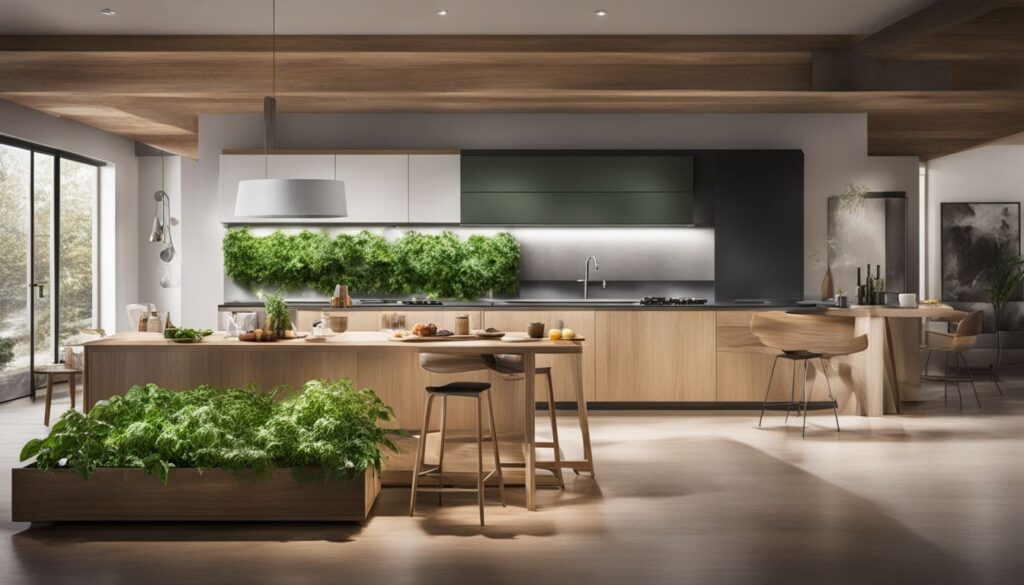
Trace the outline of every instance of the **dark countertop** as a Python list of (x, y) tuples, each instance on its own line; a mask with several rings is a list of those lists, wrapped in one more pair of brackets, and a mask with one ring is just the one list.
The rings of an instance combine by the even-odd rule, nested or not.
[[(492, 301), (444, 301), (444, 305), (404, 305), (396, 303), (357, 304), (344, 310), (356, 311), (365, 310), (391, 310), (414, 311), (473, 309), (480, 310), (525, 310), (567, 309), (640, 310), (746, 310), (814, 308), (811, 306), (802, 306), (793, 301), (771, 301), (764, 303), (737, 303), (733, 302), (709, 303), (702, 305), (641, 305), (637, 302), (625, 302), (593, 300), (589, 302), (571, 301), (551, 301), (520, 303), (496, 300)], [(292, 309), (313, 311), (333, 309), (328, 303), (313, 301), (296, 301), (287, 303)], [(234, 301), (219, 305), (218, 310), (225, 311), (250, 308), (263, 308), (263, 303), (259, 301)]]

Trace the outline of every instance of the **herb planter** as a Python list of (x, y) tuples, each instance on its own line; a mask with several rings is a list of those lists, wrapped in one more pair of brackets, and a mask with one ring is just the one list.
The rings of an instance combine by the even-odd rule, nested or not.
[(171, 469), (167, 485), (140, 469), (98, 468), (88, 480), (71, 470), (41, 471), (33, 466), (12, 469), (12, 521), (19, 522), (75, 521), (365, 521), (381, 489), (380, 475), (371, 467), (361, 476), (350, 479), (333, 478), (324, 480), (317, 469), (310, 469), (308, 478), (297, 482), (289, 469), (277, 469), (269, 477), (245, 477), (220, 469), (199, 470), (192, 468)]

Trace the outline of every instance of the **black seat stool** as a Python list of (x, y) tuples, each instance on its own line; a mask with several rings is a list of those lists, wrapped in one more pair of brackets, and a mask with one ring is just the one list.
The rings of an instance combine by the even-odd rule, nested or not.
[[(412, 487), (409, 514), (413, 517), (418, 491), (430, 491), (437, 492), (441, 504), (441, 494), (448, 492), (477, 492), (480, 517), (480, 524), (484, 526), (484, 483), (496, 474), (502, 506), (505, 506), (504, 486), (495, 427), (493, 406), (489, 391), (491, 387), (490, 383), (482, 382), (454, 382), (442, 386), (425, 388), (428, 394), (412, 479)], [(443, 466), (446, 432), (447, 401), (449, 397), (476, 399), (477, 405), (477, 415), (476, 420), (478, 461), (477, 488), (445, 487), (443, 477)], [(441, 438), (438, 464), (424, 471), (426, 444), (433, 401), (436, 396), (442, 397)], [(492, 444), (494, 463), (494, 469), (484, 477), (483, 468), (483, 457), (482, 412), (481, 395), (487, 399), (490, 426), (488, 438)], [(437, 477), (438, 481), (437, 486), (419, 486), (420, 477)]]

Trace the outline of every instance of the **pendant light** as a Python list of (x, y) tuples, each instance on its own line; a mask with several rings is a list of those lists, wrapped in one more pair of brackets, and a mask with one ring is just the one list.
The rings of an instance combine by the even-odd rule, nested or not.
[(347, 209), (344, 182), (335, 179), (270, 179), (268, 169), (269, 152), (274, 148), (274, 136), (276, 125), (276, 0), (272, 2), (272, 95), (264, 98), (264, 134), (265, 178), (239, 181), (236, 199), (235, 217), (298, 218), (316, 218), (347, 217)]
[(170, 262), (174, 257), (176, 253), (173, 243), (171, 227), (172, 221), (170, 207), (170, 198), (165, 189), (165, 152), (161, 152), (161, 188), (154, 193), (155, 205), (155, 215), (149, 241), (155, 243), (167, 243), (166, 247), (160, 252), (160, 259), (164, 262)]

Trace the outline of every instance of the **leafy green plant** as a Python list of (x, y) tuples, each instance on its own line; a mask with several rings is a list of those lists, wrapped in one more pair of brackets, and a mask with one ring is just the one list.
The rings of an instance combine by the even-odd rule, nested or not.
[(260, 292), (263, 297), (267, 318), (267, 328), (272, 331), (280, 332), (292, 329), (291, 315), (287, 305), (279, 294), (266, 293)]
[(520, 263), (520, 246), (511, 234), (504, 232), (491, 236), (473, 235), (464, 240), (447, 230), (433, 236), (410, 230), (394, 242), (365, 230), (355, 234), (340, 234), (333, 239), (325, 232), (304, 231), (289, 236), (278, 230), (267, 236), (255, 236), (245, 227), (227, 230), (223, 243), (225, 273), (241, 285), (252, 287), (274, 287), (284, 291), (308, 287), (325, 294), (332, 292), (336, 284), (347, 284), (353, 292), (365, 294), (422, 294), (436, 298), (476, 299), (490, 291), (509, 294), (518, 290)]
[(0, 371), (4, 370), (14, 360), (14, 348), (16, 344), (16, 339), (10, 338), (0, 337)]
[(355, 390), (350, 379), (308, 381), (302, 389), (277, 402), (275, 393), (263, 394), (253, 389), (218, 389), (206, 386), (178, 393), (154, 385), (134, 386), (124, 395), (97, 403), (87, 415), (72, 409), (60, 417), (46, 438), (30, 440), (22, 449), (20, 458), (23, 462), (33, 457), (39, 470), (72, 469), (87, 478), (98, 468), (143, 468), (166, 483), (173, 467), (220, 468), (247, 474), (265, 474), (275, 468), (320, 467), (325, 476), (354, 477), (369, 468), (380, 469), (385, 457), (381, 448), (399, 451), (378, 423), (394, 419), (393, 411), (370, 389)]
[(995, 330), (1000, 331), (1005, 325), (1005, 310), (1008, 303), (1015, 295), (1019, 296), (1020, 285), (1024, 280), (1024, 260), (1019, 253), (1012, 250), (1005, 243), (995, 248), (991, 263), (984, 274), (985, 290), (993, 307)]

